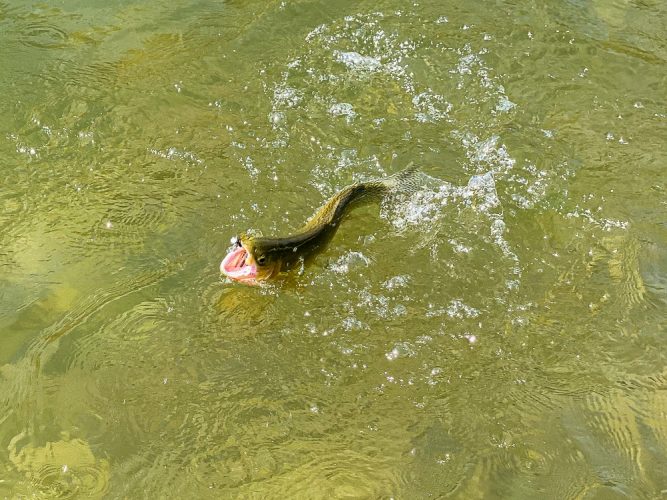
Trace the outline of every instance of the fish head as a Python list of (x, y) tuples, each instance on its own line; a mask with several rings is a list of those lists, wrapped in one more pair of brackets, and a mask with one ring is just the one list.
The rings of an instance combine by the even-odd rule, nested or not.
[(270, 251), (270, 247), (262, 243), (262, 239), (252, 237), (242, 234), (237, 237), (232, 239), (233, 247), (220, 264), (220, 271), (230, 279), (247, 284), (257, 284), (274, 276), (280, 272), (281, 265), (281, 261), (275, 253)]

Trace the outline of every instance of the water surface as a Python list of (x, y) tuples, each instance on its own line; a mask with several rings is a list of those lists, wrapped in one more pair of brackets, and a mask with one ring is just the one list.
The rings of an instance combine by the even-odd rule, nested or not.
[[(425, 1), (99, 2), (64, 1), (59, 4), (0, 2), (0, 445), (0, 497), (83, 498), (436, 498), (654, 498), (667, 493), (666, 272), (667, 9), (661, 2), (445, 2)], [(249, 229), (271, 236), (296, 229), (330, 195), (351, 182), (395, 173), (412, 161), (424, 172), (423, 188), (410, 197), (355, 211), (314, 264), (267, 287), (243, 287), (220, 278), (218, 267), (233, 235)]]

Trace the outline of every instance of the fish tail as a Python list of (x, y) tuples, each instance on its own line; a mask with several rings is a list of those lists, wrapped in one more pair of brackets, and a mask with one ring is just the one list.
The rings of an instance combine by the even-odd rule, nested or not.
[(385, 186), (388, 193), (401, 193), (410, 194), (419, 190), (423, 186), (419, 179), (423, 176), (416, 165), (411, 161), (406, 168), (381, 181)]
[(390, 197), (399, 194), (411, 194), (421, 189), (423, 182), (423, 175), (412, 162), (404, 170), (385, 178), (372, 180), (348, 186), (346, 189), (348, 196), (343, 205), (353, 202), (358, 202), (379, 201), (386, 197)]

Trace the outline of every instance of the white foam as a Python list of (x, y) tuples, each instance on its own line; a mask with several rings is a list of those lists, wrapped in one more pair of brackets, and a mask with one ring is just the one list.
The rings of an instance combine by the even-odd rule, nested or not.
[(367, 71), (371, 72), (376, 71), (381, 68), (382, 64), (378, 58), (368, 56), (364, 56), (355, 51), (345, 52), (335, 50), (333, 53), (334, 59), (344, 64), (350, 69), (360, 71)]
[(360, 252), (356, 251), (351, 251), (341, 256), (335, 263), (334, 263), (329, 266), (332, 271), (341, 274), (345, 274), (349, 272), (351, 268), (359, 266), (367, 267), (371, 264), (371, 260)]
[(333, 103), (329, 109), (329, 112), (334, 116), (345, 116), (348, 122), (352, 121), (356, 115), (352, 104), (343, 102), (341, 103)]

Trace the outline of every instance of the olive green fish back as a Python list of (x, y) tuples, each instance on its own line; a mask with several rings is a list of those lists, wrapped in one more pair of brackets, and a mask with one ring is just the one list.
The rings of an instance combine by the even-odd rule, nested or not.
[(355, 206), (376, 201), (389, 194), (412, 193), (419, 189), (419, 170), (411, 163), (407, 168), (387, 178), (356, 183), (342, 189), (322, 206), (301, 229), (306, 231), (325, 224), (336, 225), (347, 212)]

